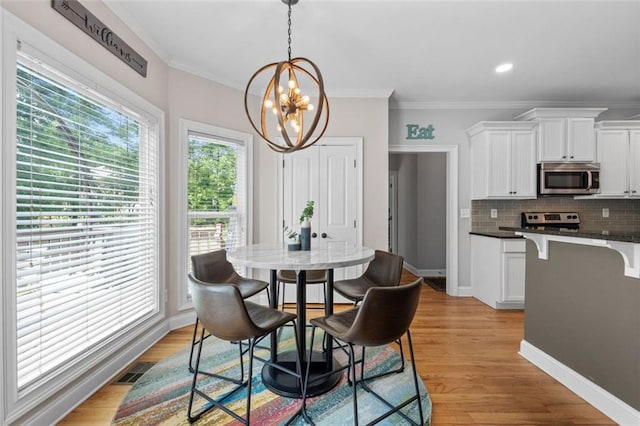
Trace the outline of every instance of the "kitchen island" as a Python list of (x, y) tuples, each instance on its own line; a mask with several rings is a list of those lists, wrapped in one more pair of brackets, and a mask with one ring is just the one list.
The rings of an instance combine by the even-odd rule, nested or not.
[(640, 425), (640, 280), (637, 273), (640, 253), (640, 234), (609, 234), (596, 231), (569, 231), (514, 228), (500, 228), (505, 231), (514, 231), (526, 238), (525, 312), (524, 335), (520, 350), (521, 355), (552, 376), (620, 424)]

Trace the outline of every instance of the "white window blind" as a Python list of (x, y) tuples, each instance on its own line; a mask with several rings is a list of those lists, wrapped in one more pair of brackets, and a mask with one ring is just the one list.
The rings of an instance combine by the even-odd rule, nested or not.
[(19, 389), (61, 369), (72, 361), (159, 310), (157, 180), (158, 132), (156, 123), (83, 86), (42, 62), (20, 52), (17, 66), (16, 283), (17, 381)]
[[(247, 212), (246, 199), (246, 147), (243, 141), (234, 141), (211, 135), (207, 135), (193, 131), (188, 132), (188, 209), (189, 231), (189, 256), (223, 248), (231, 248), (246, 244), (246, 216)], [(189, 260), (189, 271), (192, 264)]]

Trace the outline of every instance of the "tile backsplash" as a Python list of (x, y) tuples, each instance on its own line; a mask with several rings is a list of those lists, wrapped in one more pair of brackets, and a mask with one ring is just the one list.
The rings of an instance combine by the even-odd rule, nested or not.
[[(501, 226), (520, 227), (520, 212), (536, 211), (543, 212), (575, 211), (579, 213), (581, 222), (580, 229), (585, 230), (620, 232), (640, 232), (640, 199), (589, 199), (575, 200), (570, 197), (542, 197), (532, 200), (472, 200), (472, 230), (488, 232), (495, 231)], [(609, 208), (609, 218), (603, 218), (603, 208)], [(491, 209), (496, 209), (498, 214), (496, 219), (490, 217)]]

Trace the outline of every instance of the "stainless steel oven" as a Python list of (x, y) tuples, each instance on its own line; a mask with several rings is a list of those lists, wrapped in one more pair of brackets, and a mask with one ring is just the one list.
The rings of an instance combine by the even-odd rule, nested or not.
[(583, 195), (596, 194), (600, 192), (599, 175), (600, 165), (597, 163), (542, 163), (538, 165), (538, 193), (541, 195)]

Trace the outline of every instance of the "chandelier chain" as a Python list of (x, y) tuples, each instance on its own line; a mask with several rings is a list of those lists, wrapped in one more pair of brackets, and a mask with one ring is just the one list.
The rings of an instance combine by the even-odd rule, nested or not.
[(288, 58), (290, 62), (291, 60), (291, 14), (292, 6), (291, 8), (291, 3), (289, 0), (288, 5)]

